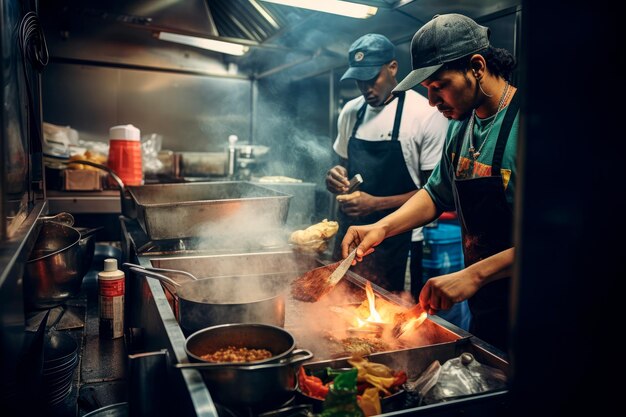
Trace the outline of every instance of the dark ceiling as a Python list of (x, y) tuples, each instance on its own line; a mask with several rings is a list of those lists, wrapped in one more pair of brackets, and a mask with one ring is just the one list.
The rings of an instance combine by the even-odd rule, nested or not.
[[(50, 47), (51, 56), (99, 62), (128, 63), (152, 66), (186, 68), (200, 72), (209, 67), (207, 60), (236, 63), (241, 75), (260, 78), (278, 73), (291, 77), (306, 77), (344, 66), (346, 50), (355, 39), (369, 31), (384, 34), (401, 47), (407, 49), (413, 33), (434, 15), (439, 13), (460, 12), (475, 18), (509, 9), (520, 4), (520, 0), (468, 0), (463, 2), (439, 0), (353, 0), (363, 3), (380, 6), (377, 15), (367, 19), (356, 19), (265, 2), (261, 0), (47, 0), (40, 3), (40, 12)], [(172, 46), (154, 39), (154, 34), (162, 30), (216, 39), (233, 40), (250, 45), (250, 51), (240, 58), (190, 47)]]

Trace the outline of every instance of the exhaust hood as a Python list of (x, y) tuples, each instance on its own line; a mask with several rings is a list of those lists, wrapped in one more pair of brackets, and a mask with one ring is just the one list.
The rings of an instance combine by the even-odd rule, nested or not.
[(216, 26), (212, 19), (206, 0), (91, 0), (87, 1), (55, 0), (57, 10), (67, 11), (71, 15), (81, 14), (87, 17), (99, 19), (108, 23), (114, 22), (158, 30), (162, 28), (171, 31), (201, 34), (209, 36), (219, 36)]
[(121, 24), (155, 32), (161, 31), (225, 41), (239, 41), (243, 44), (254, 45), (259, 44), (276, 34), (291, 22), (297, 21), (309, 15), (311, 11), (265, 3), (255, 0), (90, 0), (86, 1), (76, 0), (52, 0), (41, 4), (42, 13), (55, 16), (59, 20), (64, 21), (67, 26), (78, 26), (78, 19), (88, 19), (94, 26), (117, 24)]

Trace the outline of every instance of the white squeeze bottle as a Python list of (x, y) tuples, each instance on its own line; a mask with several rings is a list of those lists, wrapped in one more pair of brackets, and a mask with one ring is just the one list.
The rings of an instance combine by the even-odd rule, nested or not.
[(101, 337), (106, 338), (113, 339), (124, 336), (124, 304), (125, 282), (125, 275), (123, 271), (117, 269), (117, 259), (113, 258), (104, 259), (104, 270), (98, 274), (99, 312), (99, 332)]

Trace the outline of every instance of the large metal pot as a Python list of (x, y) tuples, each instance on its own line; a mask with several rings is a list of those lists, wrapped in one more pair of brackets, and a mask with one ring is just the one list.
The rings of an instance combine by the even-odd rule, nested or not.
[[(213, 398), (218, 402), (227, 405), (240, 405), (260, 408), (277, 406), (292, 398), (297, 387), (297, 370), (302, 363), (312, 358), (313, 354), (309, 350), (295, 349), (295, 340), (289, 332), (276, 326), (257, 324), (227, 324), (203, 329), (188, 337), (185, 344), (186, 352), (191, 359), (198, 362), (175, 364), (177, 368), (199, 370)], [(210, 363), (202, 361), (200, 356), (229, 346), (262, 349), (266, 349), (273, 353), (272, 358), (247, 364), (225, 363)]]
[[(185, 334), (190, 334), (206, 327), (231, 323), (258, 323), (281, 327), (285, 324), (285, 281), (277, 279), (271, 275), (265, 276), (226, 276), (198, 279), (183, 271), (167, 270), (156, 268), (144, 268), (140, 266), (126, 263), (125, 266), (131, 266), (131, 271), (157, 279), (170, 287), (174, 287), (172, 293), (175, 299), (175, 306), (174, 310), (180, 325)], [(156, 271), (163, 271), (181, 273), (187, 277), (188, 281), (180, 283)]]
[(44, 221), (29, 259), (26, 263), (24, 277), (24, 290), (25, 300), (28, 307), (40, 309), (57, 306), (69, 298), (79, 293), (83, 278), (90, 267), (94, 252), (93, 233), (99, 229), (86, 230), (83, 234), (71, 226), (51, 221)]

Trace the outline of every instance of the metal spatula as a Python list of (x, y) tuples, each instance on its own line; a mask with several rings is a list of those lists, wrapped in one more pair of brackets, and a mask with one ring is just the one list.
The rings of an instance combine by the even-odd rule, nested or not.
[(345, 274), (349, 268), (356, 254), (356, 247), (344, 260), (313, 269), (307, 272), (293, 281), (291, 291), (294, 298), (301, 301), (311, 302), (315, 302), (332, 290)]

